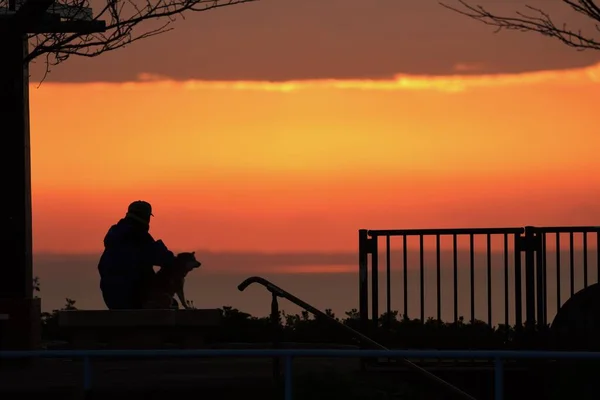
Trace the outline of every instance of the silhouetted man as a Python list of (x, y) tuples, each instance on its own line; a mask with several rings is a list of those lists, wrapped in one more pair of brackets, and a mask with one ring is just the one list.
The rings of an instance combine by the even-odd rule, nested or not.
[[(137, 309), (142, 308), (142, 291), (145, 285), (154, 275), (153, 266), (168, 268), (175, 262), (175, 256), (165, 245), (161, 240), (155, 241), (149, 232), (150, 219), (153, 215), (151, 205), (147, 202), (139, 200), (130, 204), (126, 216), (110, 228), (104, 239), (104, 251), (99, 262), (98, 269), (101, 277), (100, 286), (105, 304), (110, 309)], [(174, 301), (174, 307), (178, 304)]]

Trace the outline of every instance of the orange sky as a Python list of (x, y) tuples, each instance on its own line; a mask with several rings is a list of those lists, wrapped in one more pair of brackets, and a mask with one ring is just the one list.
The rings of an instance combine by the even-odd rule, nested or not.
[(151, 232), (175, 249), (294, 251), (355, 250), (358, 229), (478, 226), (596, 224), (600, 215), (596, 201), (600, 192), (598, 147), (600, 140), (595, 109), (600, 99), (600, 64), (586, 69), (493, 76), (447, 77), (401, 76), (389, 81), (324, 80), (280, 83), (240, 82), (165, 81), (153, 76), (136, 83), (43, 84), (31, 89), (32, 170), (35, 252), (100, 252), (105, 230), (122, 216), (129, 201), (143, 199), (152, 202), (156, 211)]

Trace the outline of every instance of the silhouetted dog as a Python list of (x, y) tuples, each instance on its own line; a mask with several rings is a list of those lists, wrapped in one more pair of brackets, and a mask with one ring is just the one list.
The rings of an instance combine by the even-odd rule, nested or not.
[(195, 252), (185, 252), (178, 254), (174, 265), (169, 268), (161, 268), (155, 275), (147, 290), (143, 307), (146, 309), (167, 309), (172, 308), (173, 299), (176, 294), (184, 309), (189, 307), (185, 298), (184, 289), (185, 277), (191, 271), (201, 266), (200, 262), (195, 259)]

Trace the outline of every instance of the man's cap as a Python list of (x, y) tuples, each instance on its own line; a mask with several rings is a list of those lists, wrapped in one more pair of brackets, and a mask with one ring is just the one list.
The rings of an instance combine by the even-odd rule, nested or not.
[(145, 201), (140, 200), (132, 202), (128, 207), (128, 210), (126, 216), (135, 219), (139, 220), (145, 223), (149, 223), (151, 216), (155, 216), (152, 213), (152, 209), (151, 204)]

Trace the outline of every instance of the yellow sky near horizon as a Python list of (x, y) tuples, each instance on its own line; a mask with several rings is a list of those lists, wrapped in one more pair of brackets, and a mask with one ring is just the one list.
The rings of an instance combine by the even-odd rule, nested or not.
[(388, 81), (222, 82), (175, 82), (145, 75), (140, 82), (68, 84), (45, 83), (31, 90), (32, 170), (35, 251), (74, 252), (99, 251), (106, 228), (121, 217), (128, 202), (142, 197), (152, 202), (157, 216), (151, 231), (172, 247), (220, 250), (354, 250), (357, 229), (548, 224), (593, 224), (599, 214), (594, 200), (600, 192), (598, 151), (600, 139), (593, 108), (600, 98), (600, 64), (583, 69), (494, 76), (398, 76)]

